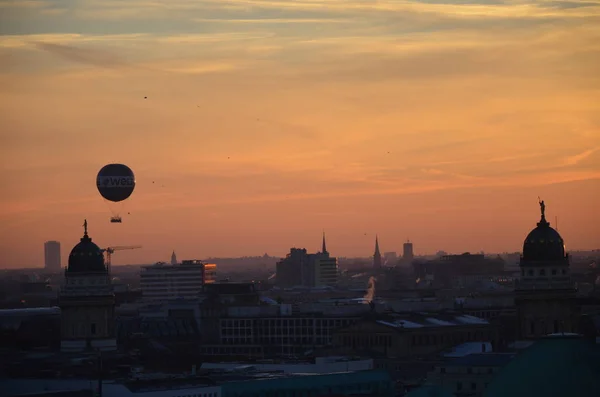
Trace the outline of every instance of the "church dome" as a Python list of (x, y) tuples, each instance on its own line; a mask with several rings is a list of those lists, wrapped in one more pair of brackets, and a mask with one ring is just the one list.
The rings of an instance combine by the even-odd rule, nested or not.
[(94, 243), (87, 233), (87, 222), (84, 224), (85, 232), (79, 243), (73, 248), (69, 256), (67, 272), (72, 273), (101, 272), (106, 272), (107, 270), (104, 261), (103, 251)]
[(543, 200), (540, 204), (542, 211), (541, 221), (537, 223), (537, 227), (532, 230), (525, 239), (523, 247), (523, 260), (530, 261), (547, 261), (564, 260), (565, 256), (565, 251), (564, 242), (560, 234), (545, 220), (545, 208)]

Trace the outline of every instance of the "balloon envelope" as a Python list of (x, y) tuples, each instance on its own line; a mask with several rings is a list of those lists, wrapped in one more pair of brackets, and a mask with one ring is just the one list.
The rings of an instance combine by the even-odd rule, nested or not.
[(128, 166), (121, 164), (108, 164), (100, 170), (97, 176), (97, 188), (104, 199), (114, 202), (120, 202), (130, 197), (135, 187), (135, 177), (133, 171)]

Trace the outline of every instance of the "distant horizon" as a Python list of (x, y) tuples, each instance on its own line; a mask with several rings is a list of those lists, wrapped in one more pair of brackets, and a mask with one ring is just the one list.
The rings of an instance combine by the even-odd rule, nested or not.
[[(219, 257), (197, 258), (186, 258), (178, 259), (178, 264), (183, 260), (200, 260), (204, 262), (215, 260), (234, 260), (248, 258), (261, 258), (265, 254), (261, 255), (232, 257)], [(139, 263), (112, 263), (112, 267), (141, 266), (152, 265), (160, 262), (171, 263), (166, 260), (162, 261), (158, 260), (158, 261)], [(373, 256), (343, 256), (331, 254), (331, 255), (339, 259), (350, 260), (371, 260)], [(0, 270), (31, 270), (44, 269), (44, 265), (39, 266), (11, 267), (10, 268), (0, 267)], [(488, 256), (521, 254), (521, 251), (514, 251), (510, 252), (484, 252), (484, 255)], [(587, 249), (571, 250), (566, 252), (571, 254), (600, 252), (600, 248), (594, 249)], [(465, 253), (476, 254), (480, 254), (480, 252), (471, 252), (467, 251), (463, 252), (449, 252), (444, 251), (448, 255), (460, 255)], [(414, 258), (419, 258), (437, 256), (437, 251), (436, 253), (424, 254), (415, 254)], [(275, 256), (269, 255), (269, 258), (276, 259), (285, 257), (285, 255), (281, 256)], [(310, 253), (315, 253), (319, 251), (306, 250)], [(65, 268), (67, 264), (61, 264), (61, 269)], [(244, 266), (247, 264), (240, 264), (239, 266)], [(398, 259), (402, 258), (399, 254)], [(239, 265), (229, 265), (232, 266), (237, 266)]]

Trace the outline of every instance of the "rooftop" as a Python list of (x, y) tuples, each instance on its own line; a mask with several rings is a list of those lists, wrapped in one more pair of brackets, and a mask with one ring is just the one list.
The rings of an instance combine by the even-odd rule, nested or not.
[(445, 327), (471, 325), (489, 325), (489, 322), (474, 316), (450, 313), (439, 313), (435, 314), (431, 313), (412, 313), (407, 315), (394, 315), (391, 317), (397, 317), (387, 320), (382, 320), (376, 321), (380, 324), (396, 328), (407, 329), (412, 329), (428, 327)]
[(509, 353), (479, 353), (475, 354), (471, 354), (461, 357), (456, 358), (444, 365), (449, 366), (481, 367), (502, 367), (506, 365), (514, 358), (515, 354)]

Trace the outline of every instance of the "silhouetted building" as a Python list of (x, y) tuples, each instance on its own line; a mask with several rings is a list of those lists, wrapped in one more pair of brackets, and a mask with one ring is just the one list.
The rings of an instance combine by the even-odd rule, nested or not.
[(398, 260), (398, 258), (397, 253), (392, 251), (393, 252), (386, 252), (383, 254), (384, 262), (384, 263), (393, 264), (397, 262)]
[(375, 246), (375, 250), (373, 258), (373, 268), (378, 269), (382, 267), (382, 257), (380, 252), (378, 240), (378, 236), (376, 236)]
[(171, 265), (176, 265), (177, 263), (177, 259), (174, 249), (171, 256)]
[(541, 205), (541, 220), (525, 239), (520, 263), (521, 273), (515, 289), (515, 298), (519, 327), (519, 337), (524, 338), (537, 338), (551, 333), (568, 332), (574, 332), (579, 320), (579, 308), (576, 302), (576, 289), (571, 279), (569, 255), (565, 252), (564, 241), (557, 231), (550, 226), (545, 217), (545, 206), (542, 200)]
[(197, 299), (204, 285), (216, 282), (216, 264), (212, 264), (204, 263), (199, 260), (184, 260), (179, 264), (170, 265), (163, 263), (158, 263), (154, 265), (141, 267), (140, 282), (143, 300), (153, 300), (160, 301), (178, 299)]
[(414, 261), (412, 264), (415, 278), (419, 278), (422, 280), (429, 279), (433, 280), (432, 285), (439, 287), (453, 288), (458, 287), (463, 287), (472, 283), (491, 279), (494, 276), (502, 274), (504, 269), (504, 260), (501, 258), (488, 258), (481, 254), (471, 254), (467, 252), (460, 255), (445, 255), (437, 259), (426, 261)]
[(60, 242), (56, 241), (48, 241), (44, 243), (44, 246), (45, 270), (48, 272), (55, 273), (60, 271), (61, 267), (61, 259)]
[(57, 347), (60, 343), (61, 313), (59, 307), (48, 307), (46, 308), (8, 309), (0, 310), (0, 347), (4, 349), (22, 349), (26, 350), (34, 348), (53, 347)]
[(402, 259), (409, 262), (413, 260), (414, 256), (413, 247), (413, 243), (409, 241), (407, 241), (407, 242), (403, 244), (403, 255)]
[(69, 256), (68, 265), (65, 271), (65, 279), (59, 295), (59, 304), (61, 311), (61, 351), (74, 352), (88, 350), (113, 350), (117, 349), (115, 333), (115, 299), (109, 273), (104, 261), (103, 252), (92, 240), (87, 234), (87, 220), (84, 224), (84, 235), (76, 246), (72, 250)]
[(329, 286), (333, 286), (337, 285), (338, 264), (337, 258), (330, 256), (326, 248), (325, 237), (323, 234), (322, 252), (314, 254), (308, 254), (306, 249), (291, 248), (289, 254), (283, 259), (276, 264), (276, 282), (279, 287), (288, 288), (296, 286), (312, 287)]

